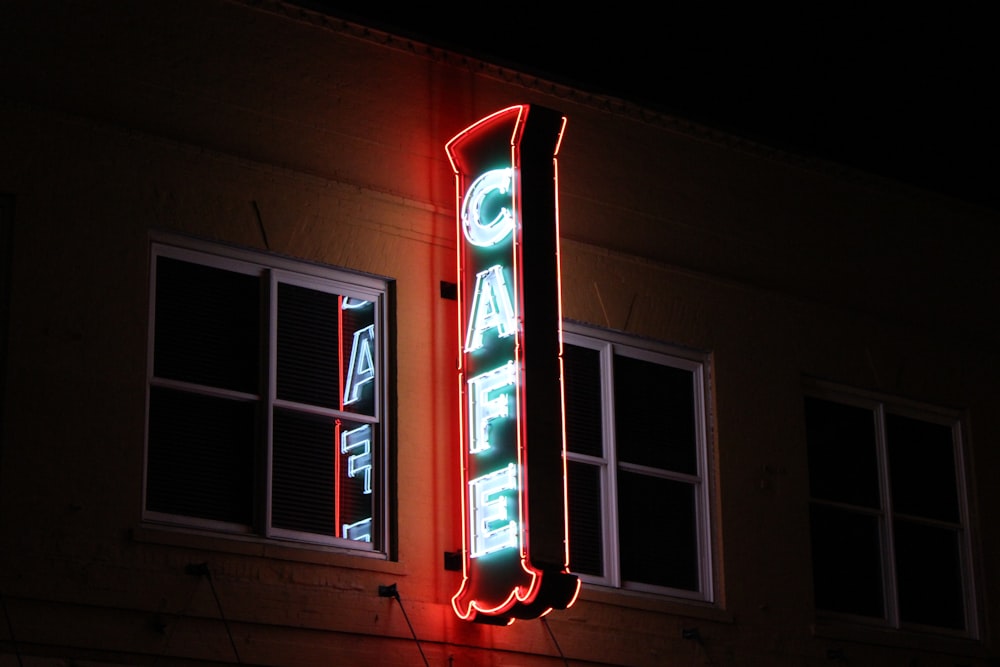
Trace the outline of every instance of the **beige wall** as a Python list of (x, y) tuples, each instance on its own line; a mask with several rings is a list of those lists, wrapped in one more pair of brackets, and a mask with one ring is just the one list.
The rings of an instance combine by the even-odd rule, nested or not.
[[(466, 125), (508, 104), (527, 102), (557, 108), (569, 117), (560, 160), (565, 315), (572, 319), (709, 352), (719, 603), (712, 608), (588, 588), (576, 606), (546, 619), (571, 664), (826, 665), (828, 649), (843, 648), (854, 664), (988, 665), (996, 632), (987, 620), (982, 627), (985, 645), (918, 637), (907, 643), (876, 633), (835, 636), (813, 633), (801, 381), (807, 376), (967, 411), (981, 612), (996, 618), (1000, 536), (990, 519), (1000, 503), (989, 473), (997, 468), (997, 265), (992, 259), (996, 217), (855, 173), (781, 154), (634, 108), (273, 3), (182, 0), (168, 3), (80, 2), (56, 12), (24, 0), (5, 4), (0, 43), (7, 44), (0, 78), (0, 191), (16, 196), (6, 413), (0, 457), (0, 588), (20, 650), (42, 666), (67, 655), (104, 663), (181, 664), (172, 657), (229, 662), (233, 655), (208, 583), (183, 573), (190, 562), (209, 562), (244, 664), (417, 664), (420, 658), (398, 604), (376, 595), (377, 585), (395, 582), (431, 665), (554, 665), (562, 661), (544, 625), (535, 621), (497, 629), (458, 621), (449, 604), (460, 574), (443, 570), (442, 554), (459, 548), (454, 303), (439, 297), (439, 282), (455, 280), (454, 186), (443, 144)], [(398, 562), (385, 562), (334, 553), (168, 531), (140, 523), (150, 235), (161, 231), (197, 236), (390, 277), (397, 287)], [(12, 664), (10, 634), (0, 627), (0, 664)], [(704, 647), (680, 636), (698, 626)]]

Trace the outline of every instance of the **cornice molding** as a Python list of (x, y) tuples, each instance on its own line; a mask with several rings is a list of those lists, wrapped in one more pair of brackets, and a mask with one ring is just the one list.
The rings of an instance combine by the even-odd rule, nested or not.
[(390, 48), (473, 73), (636, 122), (646, 124), (725, 149), (737, 151), (877, 190), (903, 197), (952, 208), (959, 207), (974, 213), (995, 217), (991, 212), (973, 204), (832, 161), (798, 154), (615, 97), (591, 92), (469, 55), (301, 6), (287, 0), (229, 0), (236, 3)]

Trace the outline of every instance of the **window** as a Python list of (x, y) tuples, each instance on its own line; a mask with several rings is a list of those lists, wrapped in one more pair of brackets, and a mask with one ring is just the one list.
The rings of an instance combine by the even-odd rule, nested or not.
[(973, 624), (968, 525), (961, 451), (961, 428), (956, 414), (874, 397), (816, 388), (804, 397), (809, 468), (812, 557), (815, 600), (819, 611), (895, 627), (926, 628), (973, 634)]
[(622, 336), (567, 324), (564, 339), (570, 559), (570, 568), (586, 582), (708, 601), (713, 600), (709, 521), (709, 504), (704, 366), (700, 358)]
[(148, 520), (228, 532), (345, 547), (379, 553), (386, 551), (386, 502), (385, 317), (387, 281), (257, 253), (201, 244), (182, 247), (153, 243), (151, 263), (151, 313), (144, 516)]
[[(0, 423), (2, 423), (6, 413), (6, 403), (5, 396), (8, 340), (10, 325), (9, 309), (11, 277), (13, 253), (13, 219), (14, 197), (0, 193)], [(2, 429), (0, 429), (0, 455), (2, 455), (5, 444), (3, 440)]]

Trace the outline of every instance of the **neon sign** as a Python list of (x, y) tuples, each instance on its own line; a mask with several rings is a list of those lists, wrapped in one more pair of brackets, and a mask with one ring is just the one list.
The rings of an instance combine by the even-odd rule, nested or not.
[(579, 590), (579, 579), (568, 572), (565, 455), (563, 416), (556, 158), (566, 120), (561, 114), (539, 106), (516, 105), (486, 116), (449, 141), (445, 148), (456, 175), (460, 365), (459, 371), (461, 430), (463, 558), (463, 583), (451, 602), (458, 617), (497, 625), (533, 618), (571, 606)]

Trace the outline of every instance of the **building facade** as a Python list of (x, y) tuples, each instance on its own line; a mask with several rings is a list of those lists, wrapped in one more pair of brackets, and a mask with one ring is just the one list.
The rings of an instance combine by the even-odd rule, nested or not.
[[(0, 452), (0, 665), (616, 665), (894, 665), (946, 667), (997, 665), (1000, 533), (991, 518), (1000, 506), (997, 391), (1000, 271), (993, 260), (997, 214), (832, 165), (791, 155), (641, 108), (276, 0), (194, 0), (136, 3), (85, 1), (55, 10), (29, 2), (5, 3), (0, 28), (0, 298), (3, 383)], [(489, 559), (518, 528), (541, 543), (545, 526), (504, 509), (500, 477), (463, 478), (463, 448), (487, 452), (504, 416), (536, 404), (529, 379), (522, 403), (508, 402), (495, 374), (471, 385), (459, 372), (476, 336), (504, 337), (508, 273), (479, 270), (479, 329), (466, 323), (459, 262), (461, 191), (445, 145), (480, 119), (517, 106), (555, 111), (566, 119), (556, 153), (566, 471), (549, 482), (566, 488), (567, 572), (581, 585), (566, 609), (468, 617), (459, 594), (471, 558)], [(481, 433), (460, 417), (471, 391), (480, 391)], [(525, 278), (512, 294), (552, 289), (552, 282)]]

